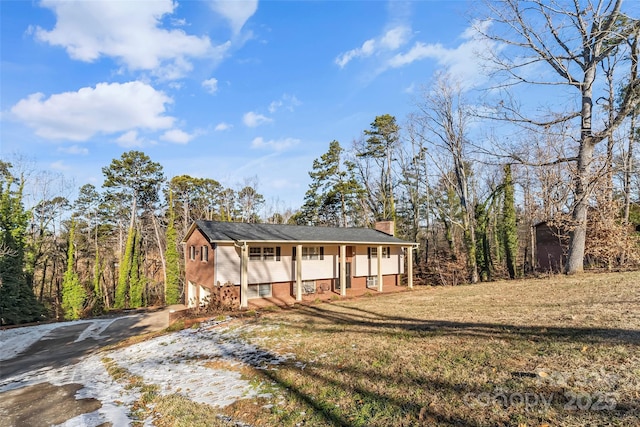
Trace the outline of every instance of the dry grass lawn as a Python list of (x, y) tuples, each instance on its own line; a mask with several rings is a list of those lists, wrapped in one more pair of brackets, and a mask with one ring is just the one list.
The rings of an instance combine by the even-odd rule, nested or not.
[(225, 415), (252, 425), (311, 425), (366, 426), (441, 425), (470, 426), (543, 426), (640, 425), (640, 272), (631, 272), (487, 283), (471, 286), (422, 288), (397, 294), (299, 306), (292, 309), (271, 310), (256, 317), (244, 338), (273, 353), (294, 353), (296, 358), (274, 370), (255, 369), (250, 375), (256, 383), (270, 384), (275, 394), (271, 402), (244, 400), (224, 409)]

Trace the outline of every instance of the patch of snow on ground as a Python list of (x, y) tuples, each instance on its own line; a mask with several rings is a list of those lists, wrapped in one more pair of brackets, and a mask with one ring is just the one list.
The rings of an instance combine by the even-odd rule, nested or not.
[(52, 331), (58, 328), (78, 324), (89, 324), (83, 332), (75, 341), (78, 342), (88, 338), (100, 338), (100, 334), (114, 322), (119, 319), (132, 316), (125, 316), (116, 318), (80, 320), (64, 322), (49, 323), (45, 324), (15, 328), (4, 330), (0, 330), (0, 361), (12, 359), (30, 347), (31, 345), (44, 338)]
[(52, 323), (26, 327), (15, 328), (4, 330), (0, 330), (0, 361), (11, 359), (25, 350), (52, 330), (65, 325), (65, 323)]
[[(251, 326), (232, 327), (221, 322), (206, 322), (196, 329), (188, 329), (164, 335), (123, 348), (86, 357), (77, 364), (59, 369), (44, 368), (0, 381), (0, 393), (29, 385), (47, 382), (57, 385), (77, 383), (85, 386), (76, 393), (76, 398), (94, 398), (102, 402), (100, 410), (73, 418), (60, 425), (64, 427), (86, 426), (93, 427), (106, 423), (116, 426), (127, 426), (131, 424), (128, 414), (132, 405), (140, 396), (136, 389), (127, 390), (108, 374), (101, 359), (109, 357), (132, 374), (142, 377), (145, 383), (159, 385), (161, 394), (179, 393), (194, 401), (217, 407), (227, 406), (239, 399), (266, 395), (241, 376), (234, 366), (249, 366), (260, 369), (277, 369), (277, 365), (294, 357), (290, 354), (280, 355), (272, 353), (241, 339), (241, 332), (250, 330)], [(5, 340), (12, 354), (17, 354), (50, 331), (64, 324), (39, 325), (33, 330), (21, 333), (15, 332), (2, 336), (3, 356)], [(81, 333), (78, 340), (99, 336), (113, 319), (95, 321)], [(221, 361), (230, 369), (206, 367), (207, 362)], [(22, 347), (16, 343), (23, 338), (31, 343)]]
[(261, 390), (257, 390), (235, 370), (215, 369), (205, 366), (207, 362), (220, 360), (230, 365), (244, 364), (264, 370), (287, 359), (260, 349), (239, 339), (238, 332), (232, 330), (227, 326), (216, 326), (215, 322), (203, 324), (200, 328), (184, 330), (130, 346), (110, 355), (119, 365), (127, 368), (130, 372), (143, 378), (144, 382), (159, 385), (162, 394), (181, 393), (190, 397), (194, 401), (208, 404), (215, 407), (224, 407), (241, 398), (247, 398), (259, 396)]

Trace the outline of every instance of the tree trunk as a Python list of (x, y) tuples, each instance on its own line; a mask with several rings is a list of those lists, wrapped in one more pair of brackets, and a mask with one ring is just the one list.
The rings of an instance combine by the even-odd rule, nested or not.
[(584, 269), (584, 256), (586, 243), (587, 217), (589, 189), (589, 168), (593, 156), (594, 146), (589, 140), (581, 145), (578, 158), (578, 164), (575, 181), (575, 200), (572, 213), (572, 219), (573, 223), (569, 236), (569, 248), (565, 273), (570, 275), (582, 272)]

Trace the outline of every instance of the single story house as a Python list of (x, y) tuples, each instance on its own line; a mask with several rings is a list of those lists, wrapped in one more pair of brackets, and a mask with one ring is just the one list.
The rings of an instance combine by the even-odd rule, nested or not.
[(192, 306), (202, 304), (218, 286), (233, 285), (239, 292), (239, 306), (245, 308), (262, 300), (279, 304), (318, 298), (322, 299), (347, 295), (347, 289), (351, 289), (350, 293), (371, 291), (384, 292), (400, 286), (401, 276), (406, 273), (408, 288), (413, 286), (412, 276), (413, 250), (418, 244), (402, 240), (393, 236), (393, 221), (384, 221), (376, 224), (376, 229), (238, 223), (198, 220), (192, 224), (183, 241), (185, 257), (185, 305)]

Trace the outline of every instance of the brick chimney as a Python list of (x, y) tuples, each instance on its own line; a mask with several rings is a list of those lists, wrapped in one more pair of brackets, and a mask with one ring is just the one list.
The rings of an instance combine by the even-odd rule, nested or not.
[(376, 221), (374, 228), (377, 230), (392, 236), (394, 236), (395, 222), (391, 220), (386, 220), (382, 221)]

